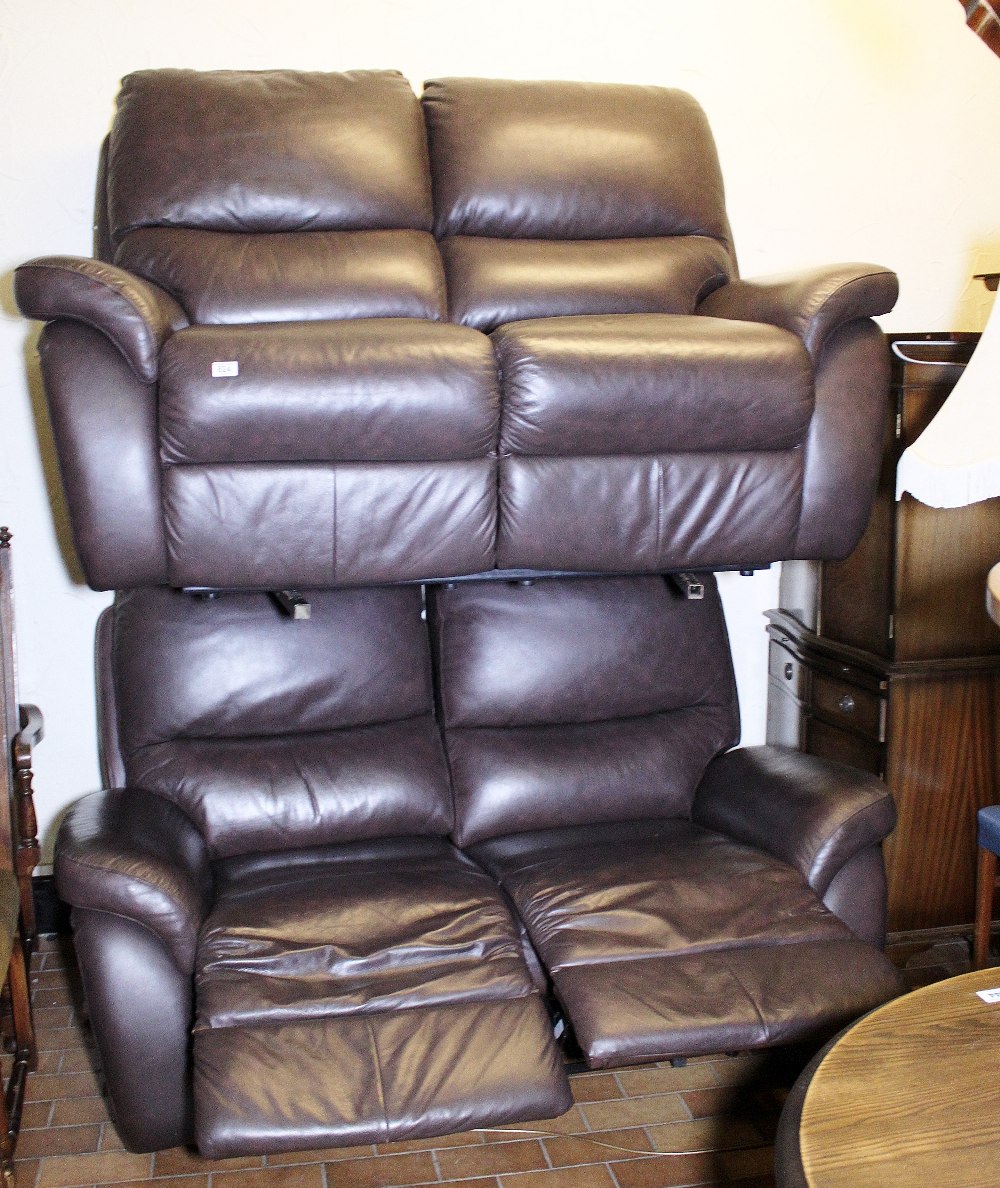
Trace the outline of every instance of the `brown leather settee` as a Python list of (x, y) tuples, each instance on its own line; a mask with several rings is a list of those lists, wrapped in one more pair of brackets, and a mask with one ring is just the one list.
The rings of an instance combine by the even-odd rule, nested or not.
[[(864, 527), (877, 475), (887, 366), (876, 316), (896, 300), (893, 274), (859, 264), (757, 282), (738, 279), (718, 164), (704, 117), (690, 96), (651, 87), (457, 80), (428, 83), (420, 102), (400, 75), (162, 71), (127, 77), (102, 163), (96, 259), (44, 258), (20, 267), (15, 287), (22, 312), (47, 323), (38, 344), (76, 545), (91, 585), (118, 591), (98, 630), (98, 681), (106, 788), (70, 809), (55, 856), (115, 1119), (128, 1146), (145, 1151), (191, 1141), (212, 1156), (410, 1137), (558, 1114), (570, 1104), (561, 1030), (592, 1068), (820, 1039), (899, 989), (883, 954), (885, 889), (880, 847), (895, 817), (883, 785), (861, 773), (772, 747), (742, 748), (729, 646), (715, 582), (706, 571), (703, 599), (684, 598), (664, 574), (846, 555)], [(285, 617), (267, 591), (306, 590), (312, 617)]]

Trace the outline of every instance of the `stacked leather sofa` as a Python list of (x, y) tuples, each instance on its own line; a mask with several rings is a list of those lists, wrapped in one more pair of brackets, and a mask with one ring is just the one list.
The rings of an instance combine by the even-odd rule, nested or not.
[[(564, 1026), (592, 1068), (818, 1039), (898, 990), (883, 955), (885, 890), (880, 845), (895, 817), (884, 787), (863, 774), (771, 747), (742, 749), (726, 627), (712, 576), (701, 600), (683, 599), (664, 574), (845, 555), (864, 528), (878, 468), (887, 360), (873, 317), (894, 303), (895, 276), (863, 264), (756, 282), (738, 279), (718, 164), (704, 116), (688, 95), (649, 87), (451, 79), (427, 84), (420, 102), (401, 75), (163, 71), (127, 77), (102, 163), (96, 259), (49, 257), (20, 267), (15, 286), (23, 313), (47, 322), (38, 343), (74, 536), (90, 584), (118, 592), (97, 630), (104, 792), (82, 799), (65, 818), (56, 857), (115, 1118), (128, 1146), (146, 1151), (193, 1140), (207, 1156), (376, 1141), (556, 1115), (570, 1104), (564, 1056), (552, 1036)], [(312, 617), (286, 618), (267, 592), (306, 589)]]

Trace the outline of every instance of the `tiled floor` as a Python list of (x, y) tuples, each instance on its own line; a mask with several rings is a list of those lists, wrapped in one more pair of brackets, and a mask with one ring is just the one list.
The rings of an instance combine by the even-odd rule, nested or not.
[(537, 1125), (412, 1142), (279, 1156), (207, 1162), (185, 1148), (138, 1156), (124, 1151), (101, 1098), (68, 945), (55, 939), (43, 939), (31, 965), (40, 1067), (29, 1079), (16, 1165), (17, 1188), (68, 1188), (72, 1186), (161, 1183), (176, 1188), (375, 1188), (446, 1183), (460, 1188), (655, 1188), (722, 1183), (757, 1188), (773, 1184), (771, 1140), (788, 1073), (764, 1057), (739, 1056), (691, 1061), (686, 1068), (650, 1067), (615, 1072), (577, 1074), (572, 1078), (576, 1103), (565, 1117)]

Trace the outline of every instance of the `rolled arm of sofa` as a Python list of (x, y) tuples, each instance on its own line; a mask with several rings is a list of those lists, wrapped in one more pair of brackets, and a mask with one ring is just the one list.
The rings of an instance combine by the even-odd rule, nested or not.
[(793, 273), (733, 281), (712, 292), (697, 308), (697, 313), (715, 317), (771, 324), (789, 330), (802, 340), (815, 364), (819, 359), (825, 343), (837, 328), (852, 320), (873, 317), (889, 312), (898, 298), (899, 285), (896, 273), (880, 266), (861, 263), (851, 263)]
[(73, 804), (61, 825), (56, 845), (55, 870), (57, 888), (62, 899), (75, 908), (105, 912), (134, 921), (160, 938), (180, 972), (192, 972), (200, 926), (211, 904), (213, 881), (206, 845), (192, 822), (173, 804), (159, 796), (144, 792), (120, 790), (92, 794)]
[(114, 265), (89, 258), (65, 256), (35, 258), (15, 270), (14, 291), (19, 309), (27, 317), (46, 322), (62, 318), (68, 318), (84, 322), (105, 334), (121, 352), (139, 379), (148, 384), (157, 380), (159, 351), (171, 334), (189, 324), (187, 316), (174, 298), (161, 288)]
[(818, 896), (824, 896), (839, 871), (858, 854), (877, 845), (890, 833), (896, 822), (896, 807), (884, 784), (874, 776), (837, 763), (781, 747), (769, 745), (732, 750), (711, 762), (696, 793), (692, 818), (698, 823), (767, 852), (797, 868)]

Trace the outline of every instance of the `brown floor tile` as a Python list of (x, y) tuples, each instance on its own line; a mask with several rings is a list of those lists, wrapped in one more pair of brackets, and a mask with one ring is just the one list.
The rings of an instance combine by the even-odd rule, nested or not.
[(327, 1188), (398, 1188), (414, 1184), (432, 1183), (438, 1180), (432, 1155), (428, 1152), (415, 1152), (397, 1155), (378, 1156), (368, 1159), (343, 1161), (325, 1164)]
[(579, 1106), (573, 1106), (565, 1114), (553, 1119), (540, 1120), (536, 1122), (515, 1123), (500, 1127), (479, 1130), (486, 1142), (498, 1142), (509, 1141), (520, 1132), (524, 1132), (520, 1137), (544, 1137), (550, 1134), (571, 1134), (585, 1131), (589, 1129)]
[(743, 1106), (745, 1099), (737, 1087), (724, 1086), (712, 1089), (694, 1090), (682, 1093), (683, 1101), (691, 1113), (692, 1117), (697, 1118), (732, 1114)]
[(59, 1072), (64, 1073), (85, 1072), (94, 1073), (96, 1068), (96, 1062), (94, 1054), (87, 1048), (81, 1047), (62, 1051)]
[(75, 1003), (73, 993), (63, 978), (63, 982), (53, 982), (43, 986), (38, 986), (33, 993), (33, 1005), (36, 1012), (43, 1009), (62, 1006), (71, 1008)]
[(624, 1130), (596, 1132), (592, 1134), (575, 1136), (561, 1136), (544, 1140), (543, 1144), (552, 1167), (564, 1167), (592, 1163), (599, 1163), (636, 1157), (652, 1153), (653, 1149), (644, 1129), (636, 1127)]
[(121, 1181), (149, 1179), (152, 1156), (117, 1153), (61, 1156), (40, 1159), (36, 1188), (76, 1188), (81, 1185), (116, 1183)]
[(106, 1104), (102, 1097), (94, 1096), (87, 1096), (74, 1099), (59, 1100), (52, 1103), (43, 1103), (50, 1106), (52, 1113), (51, 1126), (75, 1125), (96, 1122), (107, 1122), (109, 1117)]
[(619, 1084), (613, 1073), (599, 1073), (595, 1074), (580, 1074), (570, 1077), (570, 1085), (574, 1100), (578, 1103), (590, 1102), (620, 1098), (626, 1095)]
[(560, 1169), (543, 1172), (529, 1172), (511, 1175), (505, 1175), (500, 1178), (501, 1188), (614, 1188), (614, 1182), (606, 1165), (590, 1165), (586, 1166)]
[(16, 1148), (17, 1154), (22, 1158), (41, 1158), (46, 1156), (91, 1153), (98, 1151), (102, 1128), (98, 1125), (54, 1127), (39, 1130), (22, 1130)]
[(34, 1019), (37, 1030), (63, 1029), (71, 1027), (74, 1022), (73, 1012), (69, 1006), (57, 1006), (55, 1007), (42, 1007), (34, 1011)]
[(101, 1138), (99, 1150), (124, 1150), (125, 1148), (117, 1131), (111, 1122), (106, 1122), (101, 1129)]
[[(39, 1075), (53, 1074), (62, 1071), (62, 1066), (66, 1053), (61, 1050), (51, 1050), (38, 1053), (36, 1067), (34, 1072)], [(6, 1055), (4, 1061), (5, 1072), (8, 1071)]]
[(53, 1109), (53, 1102), (30, 1102), (24, 1104), (22, 1111), (22, 1130), (45, 1127), (49, 1124)]
[(721, 1117), (713, 1117), (687, 1122), (681, 1122), (645, 1127), (654, 1150), (661, 1152), (675, 1152), (690, 1153), (708, 1150), (717, 1151), (730, 1148), (741, 1149), (760, 1146), (762, 1142), (761, 1134), (752, 1124), (744, 1120)]
[(281, 1166), (290, 1164), (319, 1163), (341, 1159), (352, 1159), (362, 1157), (370, 1157), (374, 1150), (371, 1145), (351, 1146), (304, 1151), (272, 1154), (267, 1155), (264, 1160), (266, 1166)]
[(430, 1137), (422, 1139), (404, 1140), (396, 1142), (376, 1144), (375, 1150), (377, 1154), (391, 1154), (482, 1144), (485, 1140), (483, 1135), (477, 1131), (468, 1131), (457, 1134)]
[(524, 1139), (519, 1141), (461, 1147), (440, 1150), (436, 1156), (442, 1180), (451, 1180), (544, 1169), (548, 1167), (542, 1143), (533, 1139)]
[(78, 1026), (74, 1024), (58, 1028), (52, 1027), (40, 1028), (36, 1017), (37, 1034), (36, 1039), (39, 1052), (54, 1050), (62, 1050), (79, 1048), (83, 1046), (83, 1042)]
[(650, 1159), (625, 1162), (612, 1162), (611, 1166), (620, 1188), (674, 1188), (681, 1185), (713, 1184), (718, 1182), (719, 1174), (713, 1155), (685, 1155), (680, 1157), (660, 1156)]
[(222, 1172), (237, 1170), (254, 1170), (264, 1168), (263, 1159), (258, 1156), (212, 1160), (203, 1159), (195, 1150), (185, 1147), (178, 1147), (155, 1152), (154, 1175), (161, 1176), (195, 1173), (199, 1174), (217, 1171)]
[(500, 1182), (498, 1178), (493, 1175), (488, 1177), (479, 1177), (454, 1181), (446, 1181), (450, 1188), (499, 1188)]
[(38, 1161), (22, 1159), (18, 1156), (14, 1168), (14, 1188), (34, 1188), (37, 1177)]
[(717, 1087), (719, 1083), (712, 1065), (708, 1063), (697, 1063), (683, 1068), (661, 1067), (639, 1067), (620, 1070), (616, 1075), (625, 1096), (639, 1096), (701, 1088)]
[(38, 1101), (93, 1096), (99, 1094), (99, 1085), (93, 1072), (44, 1075), (30, 1075), (27, 1081), (25, 1095), (27, 1100)]
[(733, 1180), (772, 1175), (774, 1166), (773, 1147), (761, 1147), (753, 1150), (720, 1152), (717, 1157), (719, 1166), (727, 1180)]
[(170, 1188), (209, 1188), (211, 1178), (207, 1175), (195, 1175), (172, 1178), (168, 1181), (156, 1181), (146, 1180), (128, 1181), (123, 1183), (115, 1184), (115, 1188), (142, 1188), (152, 1182), (162, 1182)]
[(240, 1188), (244, 1184), (251, 1188), (324, 1188), (323, 1164), (304, 1165), (225, 1172), (212, 1172), (211, 1183), (214, 1188)]
[(625, 1099), (620, 1101), (591, 1103), (580, 1107), (590, 1130), (602, 1130), (615, 1129), (674, 1121), (689, 1120), (690, 1115), (680, 1094), (667, 1094)]
[(712, 1060), (712, 1066), (719, 1085), (749, 1085), (761, 1079), (769, 1079), (769, 1060), (766, 1054), (747, 1054), (739, 1057)]

